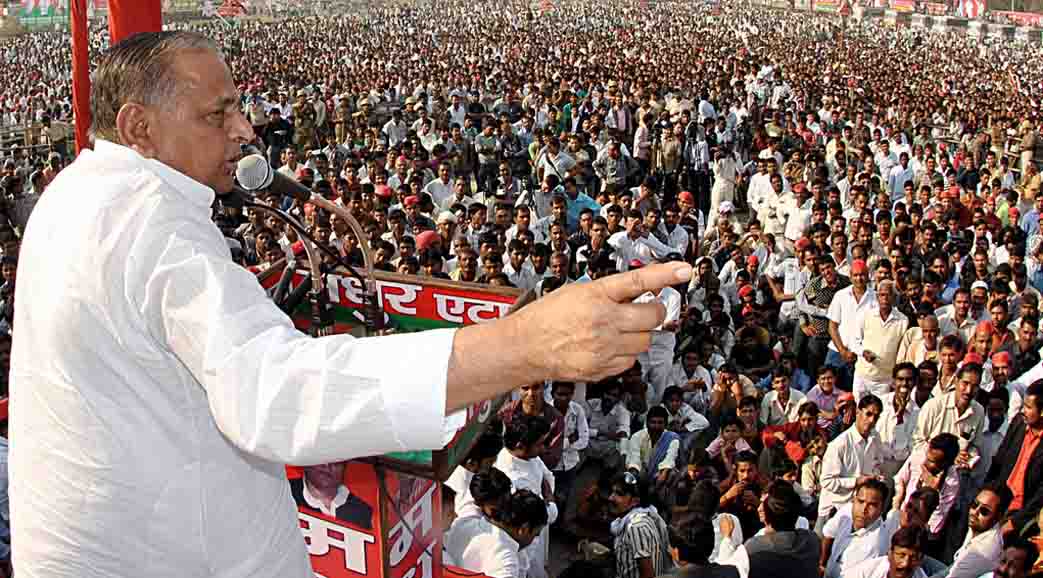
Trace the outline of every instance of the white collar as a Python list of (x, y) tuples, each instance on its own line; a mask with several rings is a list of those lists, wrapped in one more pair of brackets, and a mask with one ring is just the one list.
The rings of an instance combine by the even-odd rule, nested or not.
[(306, 478), (302, 478), (302, 494), (304, 499), (309, 506), (328, 516), (335, 516), (338, 508), (346, 503), (350, 495), (348, 488), (343, 484), (339, 485), (336, 494), (330, 504), (328, 509), (320, 498), (316, 496), (311, 492), (308, 484)]

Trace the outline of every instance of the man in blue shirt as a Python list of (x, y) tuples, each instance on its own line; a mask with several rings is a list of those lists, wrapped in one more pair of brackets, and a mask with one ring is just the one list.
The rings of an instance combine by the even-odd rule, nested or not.
[(565, 194), (567, 201), (567, 227), (570, 234), (576, 231), (578, 227), (580, 212), (585, 208), (591, 209), (595, 214), (599, 213), (601, 206), (596, 201), (586, 194), (579, 191), (574, 178), (570, 176), (564, 179)]
[(1035, 197), (1033, 209), (1029, 211), (1023, 216), (1019, 222), (1019, 227), (1025, 232), (1028, 237), (1039, 234), (1040, 230), (1039, 222), (1041, 213), (1043, 213), (1043, 195)]

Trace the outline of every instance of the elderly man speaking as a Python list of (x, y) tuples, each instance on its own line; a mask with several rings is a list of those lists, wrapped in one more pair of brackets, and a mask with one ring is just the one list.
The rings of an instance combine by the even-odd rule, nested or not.
[(92, 92), (94, 151), (86, 151), (52, 183), (28, 224), (22, 253), (11, 383), (10, 491), (15, 571), (22, 578), (150, 577), (304, 578), (312, 575), (282, 464), (314, 464), (394, 451), (440, 447), (446, 413), (525, 384), (546, 380), (592, 381), (625, 370), (649, 344), (651, 330), (664, 321), (662, 305), (630, 303), (641, 293), (689, 280), (689, 265), (666, 264), (561, 290), (506, 319), (481, 326), (366, 339), (341, 335), (314, 339), (301, 334), (269, 300), (252, 275), (234, 263), (220, 231), (209, 218), (215, 194), (230, 190), (241, 144), (253, 138), (228, 67), (210, 39), (186, 31), (136, 35), (110, 49), (98, 62)]

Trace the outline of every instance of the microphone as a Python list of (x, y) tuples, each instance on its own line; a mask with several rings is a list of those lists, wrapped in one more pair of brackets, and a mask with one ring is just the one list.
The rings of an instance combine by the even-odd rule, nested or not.
[(260, 190), (268, 189), (277, 195), (288, 196), (306, 202), (311, 200), (313, 196), (312, 191), (294, 180), (272, 169), (266, 159), (261, 154), (251, 154), (242, 158), (237, 165), (236, 174), (236, 179), (241, 187), (248, 192), (253, 193)]

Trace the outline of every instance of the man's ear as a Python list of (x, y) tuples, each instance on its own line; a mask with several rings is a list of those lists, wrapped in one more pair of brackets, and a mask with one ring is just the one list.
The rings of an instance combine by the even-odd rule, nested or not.
[(152, 116), (149, 110), (141, 104), (133, 103), (127, 103), (122, 106), (117, 114), (116, 125), (117, 133), (121, 144), (134, 150), (146, 158), (154, 158), (157, 152), (153, 142), (155, 128), (152, 124)]

